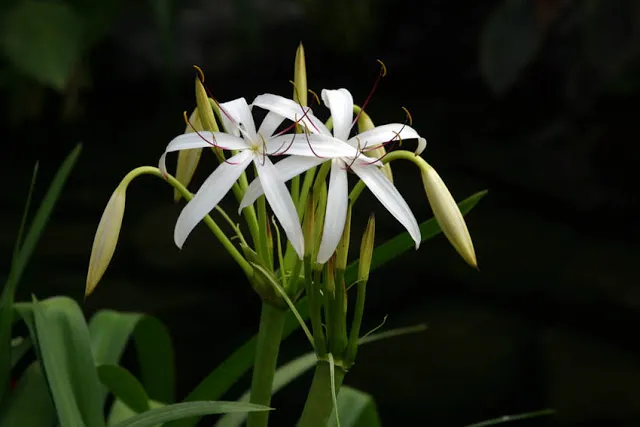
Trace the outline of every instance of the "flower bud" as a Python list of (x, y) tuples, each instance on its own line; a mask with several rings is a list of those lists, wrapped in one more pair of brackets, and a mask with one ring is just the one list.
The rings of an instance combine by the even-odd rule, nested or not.
[(111, 196), (103, 213), (95, 235), (91, 253), (85, 291), (85, 296), (90, 295), (96, 287), (107, 268), (113, 256), (118, 240), (125, 208), (126, 193), (126, 189), (130, 181), (124, 179), (121, 184), (117, 187)]
[(463, 217), (455, 201), (444, 183), (436, 171), (430, 165), (426, 164), (421, 169), (423, 184), (430, 204), (435, 217), (439, 224), (444, 234), (455, 249), (469, 265), (477, 268), (477, 262), (474, 249), (473, 244)]
[[(178, 158), (175, 178), (187, 188), (197, 167), (202, 152), (202, 148), (196, 148), (194, 149), (180, 150), (178, 153)], [(196, 106), (189, 119), (189, 124), (186, 125), (185, 133), (188, 133), (196, 131), (202, 131), (203, 129), (197, 107)], [(174, 200), (176, 201), (180, 200), (181, 196), (179, 191), (175, 188), (174, 193)]]
[(307, 79), (305, 55), (302, 43), (300, 43), (296, 51), (294, 69), (294, 93), (293, 100), (303, 106), (308, 106), (307, 91)]
[(375, 231), (375, 216), (372, 214), (369, 219), (363, 235), (360, 250), (360, 256), (358, 268), (358, 281), (364, 282), (368, 281), (374, 247)]
[(348, 254), (350, 239), (350, 233), (351, 221), (352, 207), (351, 203), (349, 203), (346, 216), (345, 225), (341, 239), (337, 246), (335, 255), (336, 259), (336, 263), (335, 265), (336, 269), (344, 271), (346, 268), (348, 260)]
[(202, 82), (200, 78), (196, 77), (195, 87), (196, 89), (196, 104), (202, 127), (205, 131), (218, 132), (219, 130), (214, 114), (213, 109), (209, 101), (209, 98)]
[[(357, 124), (358, 126), (358, 132), (359, 134), (364, 132), (376, 128), (373, 122), (366, 112), (360, 110)], [(386, 150), (384, 146), (380, 145), (379, 147), (365, 151), (364, 154), (369, 157), (381, 159), (386, 153)], [(393, 181), (393, 176), (390, 163), (386, 163), (381, 167), (383, 172), (392, 183)]]

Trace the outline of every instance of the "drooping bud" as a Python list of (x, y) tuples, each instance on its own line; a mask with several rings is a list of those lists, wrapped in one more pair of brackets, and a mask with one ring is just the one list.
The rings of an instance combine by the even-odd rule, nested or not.
[(360, 256), (358, 268), (358, 281), (364, 282), (368, 281), (374, 247), (375, 233), (375, 218), (373, 214), (370, 215), (367, 225), (363, 234), (360, 250)]
[[(370, 117), (365, 111), (360, 110), (355, 112), (358, 114), (358, 122), (357, 122), (359, 134), (364, 132), (375, 128), (374, 124)], [(364, 151), (364, 154), (369, 157), (376, 158), (382, 158), (386, 153), (385, 146), (381, 145), (374, 149), (369, 149)], [(386, 163), (381, 167), (383, 172), (392, 183), (393, 181), (393, 176), (390, 163)], [(354, 106), (354, 110), (357, 110), (359, 107)]]
[(473, 244), (463, 217), (455, 201), (444, 183), (436, 171), (430, 165), (426, 164), (421, 169), (421, 173), (424, 187), (430, 204), (435, 217), (439, 224), (444, 234), (455, 249), (469, 265), (477, 268), (477, 262), (474, 249)]
[[(186, 187), (188, 186), (194, 174), (202, 152), (202, 148), (192, 149), (180, 150), (178, 154), (177, 166), (175, 178)], [(204, 130), (202, 126), (201, 120), (198, 112), (198, 108), (196, 107), (189, 118), (189, 122), (186, 126), (185, 133), (187, 133)], [(177, 201), (181, 198), (180, 192), (176, 189), (174, 189), (174, 200)]]
[(307, 79), (305, 55), (302, 43), (300, 43), (296, 51), (294, 70), (294, 91), (293, 100), (299, 104), (306, 107), (308, 105), (307, 88)]
[(131, 180), (125, 179), (121, 183), (115, 190), (111, 196), (103, 213), (95, 235), (90, 258), (85, 291), (85, 296), (90, 295), (94, 290), (108, 267), (116, 248), (123, 218), (125, 208), (126, 194), (126, 188)]

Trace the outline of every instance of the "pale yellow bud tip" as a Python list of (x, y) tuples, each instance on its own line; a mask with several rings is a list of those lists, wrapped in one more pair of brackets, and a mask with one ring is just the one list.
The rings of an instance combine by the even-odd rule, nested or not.
[(444, 183), (436, 171), (431, 166), (427, 165), (422, 170), (422, 177), (425, 190), (434, 215), (447, 239), (467, 263), (477, 269), (477, 262), (473, 244), (463, 217), (455, 201)]
[(122, 182), (116, 189), (109, 200), (99, 223), (93, 243), (86, 283), (85, 296), (89, 295), (93, 292), (108, 266), (114, 253), (117, 243), (125, 209), (126, 189), (126, 182)]

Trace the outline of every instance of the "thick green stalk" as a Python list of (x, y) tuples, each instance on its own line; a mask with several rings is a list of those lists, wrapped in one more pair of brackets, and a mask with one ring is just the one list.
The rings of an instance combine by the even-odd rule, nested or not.
[[(327, 421), (333, 410), (333, 402), (330, 371), (330, 364), (326, 361), (318, 361), (316, 366), (312, 383), (303, 411), (302, 415), (298, 423), (298, 427), (326, 427)], [(335, 392), (337, 394), (344, 378), (345, 372), (342, 367), (336, 365), (334, 370), (335, 380)]]
[[(273, 380), (276, 368), (280, 344), (282, 337), (286, 311), (284, 311), (266, 302), (263, 302), (256, 351), (251, 387), (250, 402), (266, 406), (270, 405)], [(269, 410), (249, 413), (248, 418), (248, 427), (266, 427), (268, 423)]]

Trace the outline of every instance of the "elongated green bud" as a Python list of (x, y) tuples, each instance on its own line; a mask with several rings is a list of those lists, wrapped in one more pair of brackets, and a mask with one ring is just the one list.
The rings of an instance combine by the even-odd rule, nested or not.
[[(214, 132), (218, 132), (219, 130), (210, 101), (201, 79), (203, 79), (203, 75), (200, 73), (200, 77), (196, 77), (195, 86), (196, 104), (201, 123), (204, 130)], [(201, 73), (201, 71), (198, 67), (198, 71)]]
[[(177, 167), (175, 178), (187, 188), (195, 172), (201, 156), (202, 150), (201, 148), (181, 150), (178, 153)], [(202, 126), (197, 106), (189, 118), (189, 122), (186, 126), (185, 133), (197, 132), (204, 130)], [(181, 198), (180, 192), (176, 189), (174, 189), (174, 200), (177, 201)]]
[(294, 69), (294, 91), (293, 100), (303, 106), (308, 106), (308, 93), (306, 65), (304, 49), (302, 43), (300, 43), (296, 51)]
[(435, 217), (441, 227), (444, 234), (455, 249), (469, 265), (477, 268), (477, 262), (473, 244), (463, 217), (455, 201), (444, 183), (436, 171), (430, 165), (426, 164), (421, 168), (421, 172), (423, 183), (427, 196)]
[(110, 263), (116, 248), (118, 240), (125, 209), (126, 195), (126, 188), (131, 180), (124, 180), (115, 190), (112, 194), (102, 215), (95, 235), (90, 258), (86, 282), (85, 296), (90, 295), (94, 291)]
[(336, 256), (336, 261), (335, 265), (336, 269), (344, 271), (346, 268), (348, 260), (348, 255), (350, 239), (351, 218), (352, 210), (352, 205), (353, 204), (349, 203), (346, 218), (345, 225), (341, 239), (336, 249), (335, 258)]
[(373, 214), (371, 214), (364, 232), (360, 249), (360, 256), (358, 272), (358, 281), (364, 282), (368, 281), (374, 245), (375, 233), (375, 218)]

